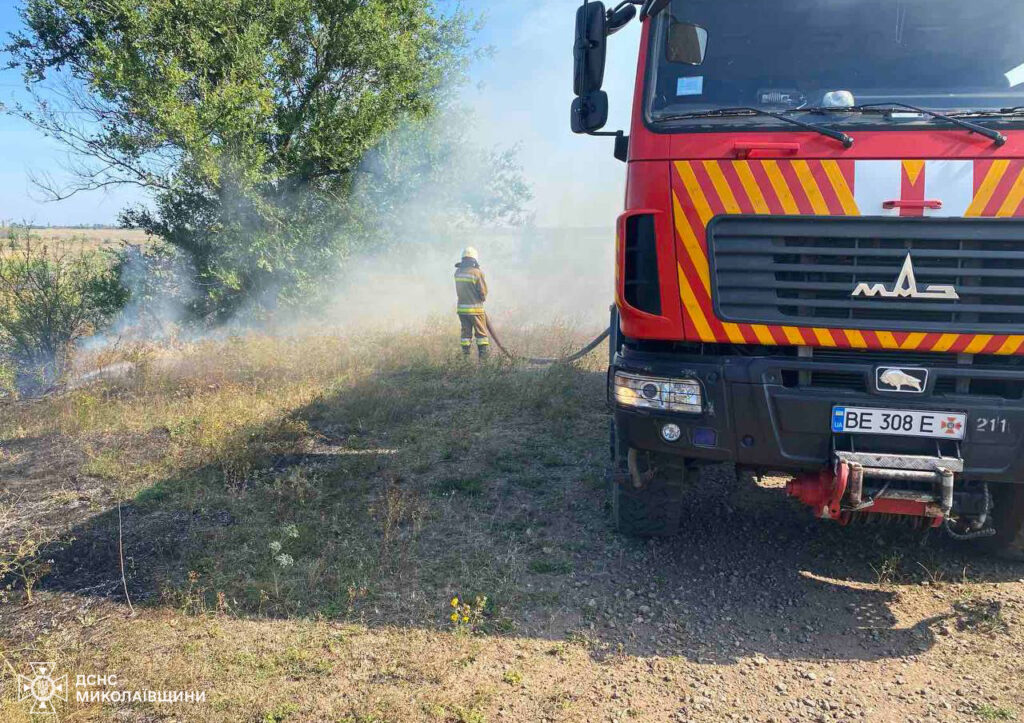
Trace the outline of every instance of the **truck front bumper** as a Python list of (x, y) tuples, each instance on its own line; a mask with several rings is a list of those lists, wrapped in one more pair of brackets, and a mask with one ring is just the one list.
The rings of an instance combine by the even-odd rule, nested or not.
[[(609, 371), (609, 395), (618, 428), (631, 447), (708, 462), (731, 462), (756, 469), (789, 472), (818, 470), (830, 463), (835, 449), (852, 447), (864, 451), (904, 454), (943, 454), (964, 459), (963, 479), (990, 482), (1024, 482), (1024, 459), (1020, 453), (1024, 421), (1024, 399), (956, 392), (965, 386), (952, 383), (959, 377), (1021, 384), (1024, 388), (1024, 369), (1010, 368), (943, 367), (940, 375), (951, 382), (941, 391), (933, 382), (921, 395), (878, 392), (873, 383), (878, 362), (826, 361), (779, 356), (739, 357), (653, 353), (625, 350), (616, 355)], [(833, 434), (831, 426), (834, 405), (967, 413), (966, 437), (961, 442), (894, 436)], [(703, 387), (703, 411), (699, 414), (669, 413), (616, 405), (612, 383), (616, 371), (670, 378), (697, 378)], [(667, 442), (661, 431), (670, 422), (683, 430), (677, 442)]]

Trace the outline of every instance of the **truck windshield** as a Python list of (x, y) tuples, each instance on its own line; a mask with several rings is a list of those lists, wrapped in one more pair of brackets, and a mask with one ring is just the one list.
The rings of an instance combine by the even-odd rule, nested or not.
[[(744, 106), (785, 113), (818, 107), (900, 102), (941, 111), (997, 111), (1024, 105), (1024, 3), (1019, 0), (673, 0), (671, 6), (656, 18), (652, 36), (647, 102), (649, 120), (654, 123), (708, 110)], [(828, 116), (829, 124), (863, 122), (857, 113)], [(765, 123), (764, 117), (751, 116), (723, 118), (715, 123)], [(898, 122), (893, 114), (883, 123)], [(881, 122), (877, 113), (869, 122)]]

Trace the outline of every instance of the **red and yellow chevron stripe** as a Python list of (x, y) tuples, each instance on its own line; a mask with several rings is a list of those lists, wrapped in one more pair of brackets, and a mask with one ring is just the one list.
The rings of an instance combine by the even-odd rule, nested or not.
[(1024, 160), (997, 159), (975, 161), (975, 191), (973, 201), (965, 213), (966, 217), (1020, 217), (1024, 215)]
[[(712, 218), (721, 214), (783, 214), (855, 216), (861, 213), (854, 193), (856, 162), (845, 160), (753, 160), (721, 161), (677, 161), (671, 174), (680, 290), (685, 311), (684, 326), (687, 339), (744, 344), (996, 354), (1009, 355), (1024, 353), (1024, 335), (954, 334), (860, 330), (734, 323), (719, 320), (713, 311), (705, 229)], [(1024, 216), (1024, 160), (976, 161), (973, 200), (965, 216)], [(904, 161), (901, 165), (904, 198), (924, 197), (924, 161)]]

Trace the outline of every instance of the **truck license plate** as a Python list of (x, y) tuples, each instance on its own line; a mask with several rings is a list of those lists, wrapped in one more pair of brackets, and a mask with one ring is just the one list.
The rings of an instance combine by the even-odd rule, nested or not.
[(862, 433), (940, 438), (958, 440), (963, 440), (966, 427), (966, 415), (961, 413), (850, 407), (837, 407), (833, 407), (832, 420), (832, 432), (837, 433)]

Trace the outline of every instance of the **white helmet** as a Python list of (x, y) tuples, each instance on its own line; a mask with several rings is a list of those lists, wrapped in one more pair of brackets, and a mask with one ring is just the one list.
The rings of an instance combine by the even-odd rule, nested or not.
[(465, 248), (462, 252), (462, 258), (470, 258), (476, 260), (479, 258), (478, 251), (474, 247), (470, 246)]

